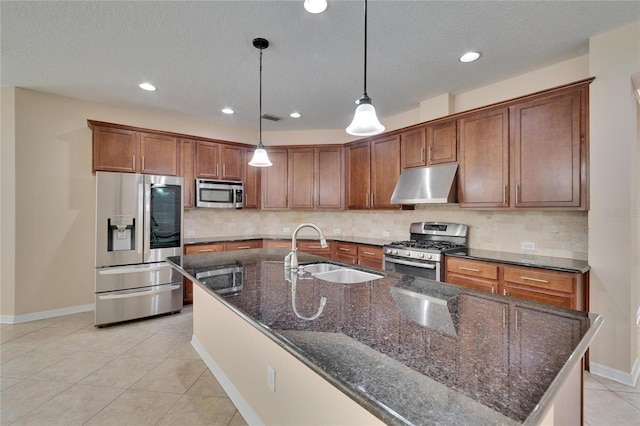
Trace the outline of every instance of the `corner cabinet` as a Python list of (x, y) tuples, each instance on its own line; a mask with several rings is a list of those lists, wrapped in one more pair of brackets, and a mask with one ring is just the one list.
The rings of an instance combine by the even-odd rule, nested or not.
[(400, 205), (390, 203), (390, 199), (400, 174), (400, 135), (394, 135), (349, 144), (346, 149), (347, 165), (347, 209), (401, 209)]
[(576, 83), (522, 98), (461, 117), (458, 121), (460, 156), (459, 202), (461, 208), (535, 208), (577, 210), (588, 210), (588, 86), (593, 79), (588, 79)]

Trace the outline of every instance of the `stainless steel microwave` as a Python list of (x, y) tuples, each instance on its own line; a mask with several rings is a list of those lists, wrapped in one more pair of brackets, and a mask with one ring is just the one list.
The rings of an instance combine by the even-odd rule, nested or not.
[(244, 206), (244, 187), (242, 182), (238, 181), (208, 180), (206, 179), (196, 179), (196, 207), (219, 208), (232, 208), (239, 209)]

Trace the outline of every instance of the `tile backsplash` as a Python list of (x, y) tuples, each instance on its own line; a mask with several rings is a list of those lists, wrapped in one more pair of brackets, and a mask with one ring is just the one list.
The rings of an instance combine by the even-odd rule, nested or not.
[[(185, 238), (217, 237), (247, 235), (290, 235), (300, 223), (311, 222), (319, 226), (328, 238), (337, 236), (360, 237), (393, 240), (404, 240), (409, 238), (409, 227), (412, 222), (433, 221), (463, 223), (469, 225), (469, 244), (471, 248), (587, 260), (588, 244), (588, 212), (558, 211), (525, 211), (471, 210), (461, 209), (456, 205), (417, 206), (415, 210), (397, 211), (315, 211), (295, 210), (269, 211), (213, 209), (194, 209), (185, 211)], [(535, 244), (535, 250), (522, 250), (522, 242)], [(312, 229), (303, 229), (301, 235), (316, 235)]]

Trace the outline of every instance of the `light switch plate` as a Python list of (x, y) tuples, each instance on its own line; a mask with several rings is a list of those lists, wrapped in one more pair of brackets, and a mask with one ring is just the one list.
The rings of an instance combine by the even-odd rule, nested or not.
[(521, 242), (521, 249), (526, 250), (535, 250), (535, 243), (533, 242)]

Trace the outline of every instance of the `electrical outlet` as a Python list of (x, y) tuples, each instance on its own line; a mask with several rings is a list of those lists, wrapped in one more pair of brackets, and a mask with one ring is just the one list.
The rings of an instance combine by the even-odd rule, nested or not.
[(253, 233), (254, 229), (255, 228), (249, 227), (247, 229), (246, 227), (246, 232), (249, 233)]
[(386, 231), (383, 231), (383, 237), (390, 237), (390, 232)]
[(269, 365), (267, 365), (267, 385), (271, 392), (275, 393), (275, 388), (276, 372), (274, 368)]
[(188, 230), (187, 233), (187, 237), (191, 237), (195, 236), (196, 233), (195, 230)]
[(342, 232), (340, 228), (334, 228), (333, 231), (334, 234), (341, 234), (341, 232)]
[(283, 229), (283, 233), (288, 234), (291, 232), (290, 228), (288, 227), (284, 227)]
[(533, 242), (521, 242), (521, 249), (526, 250), (535, 250), (535, 243)]

